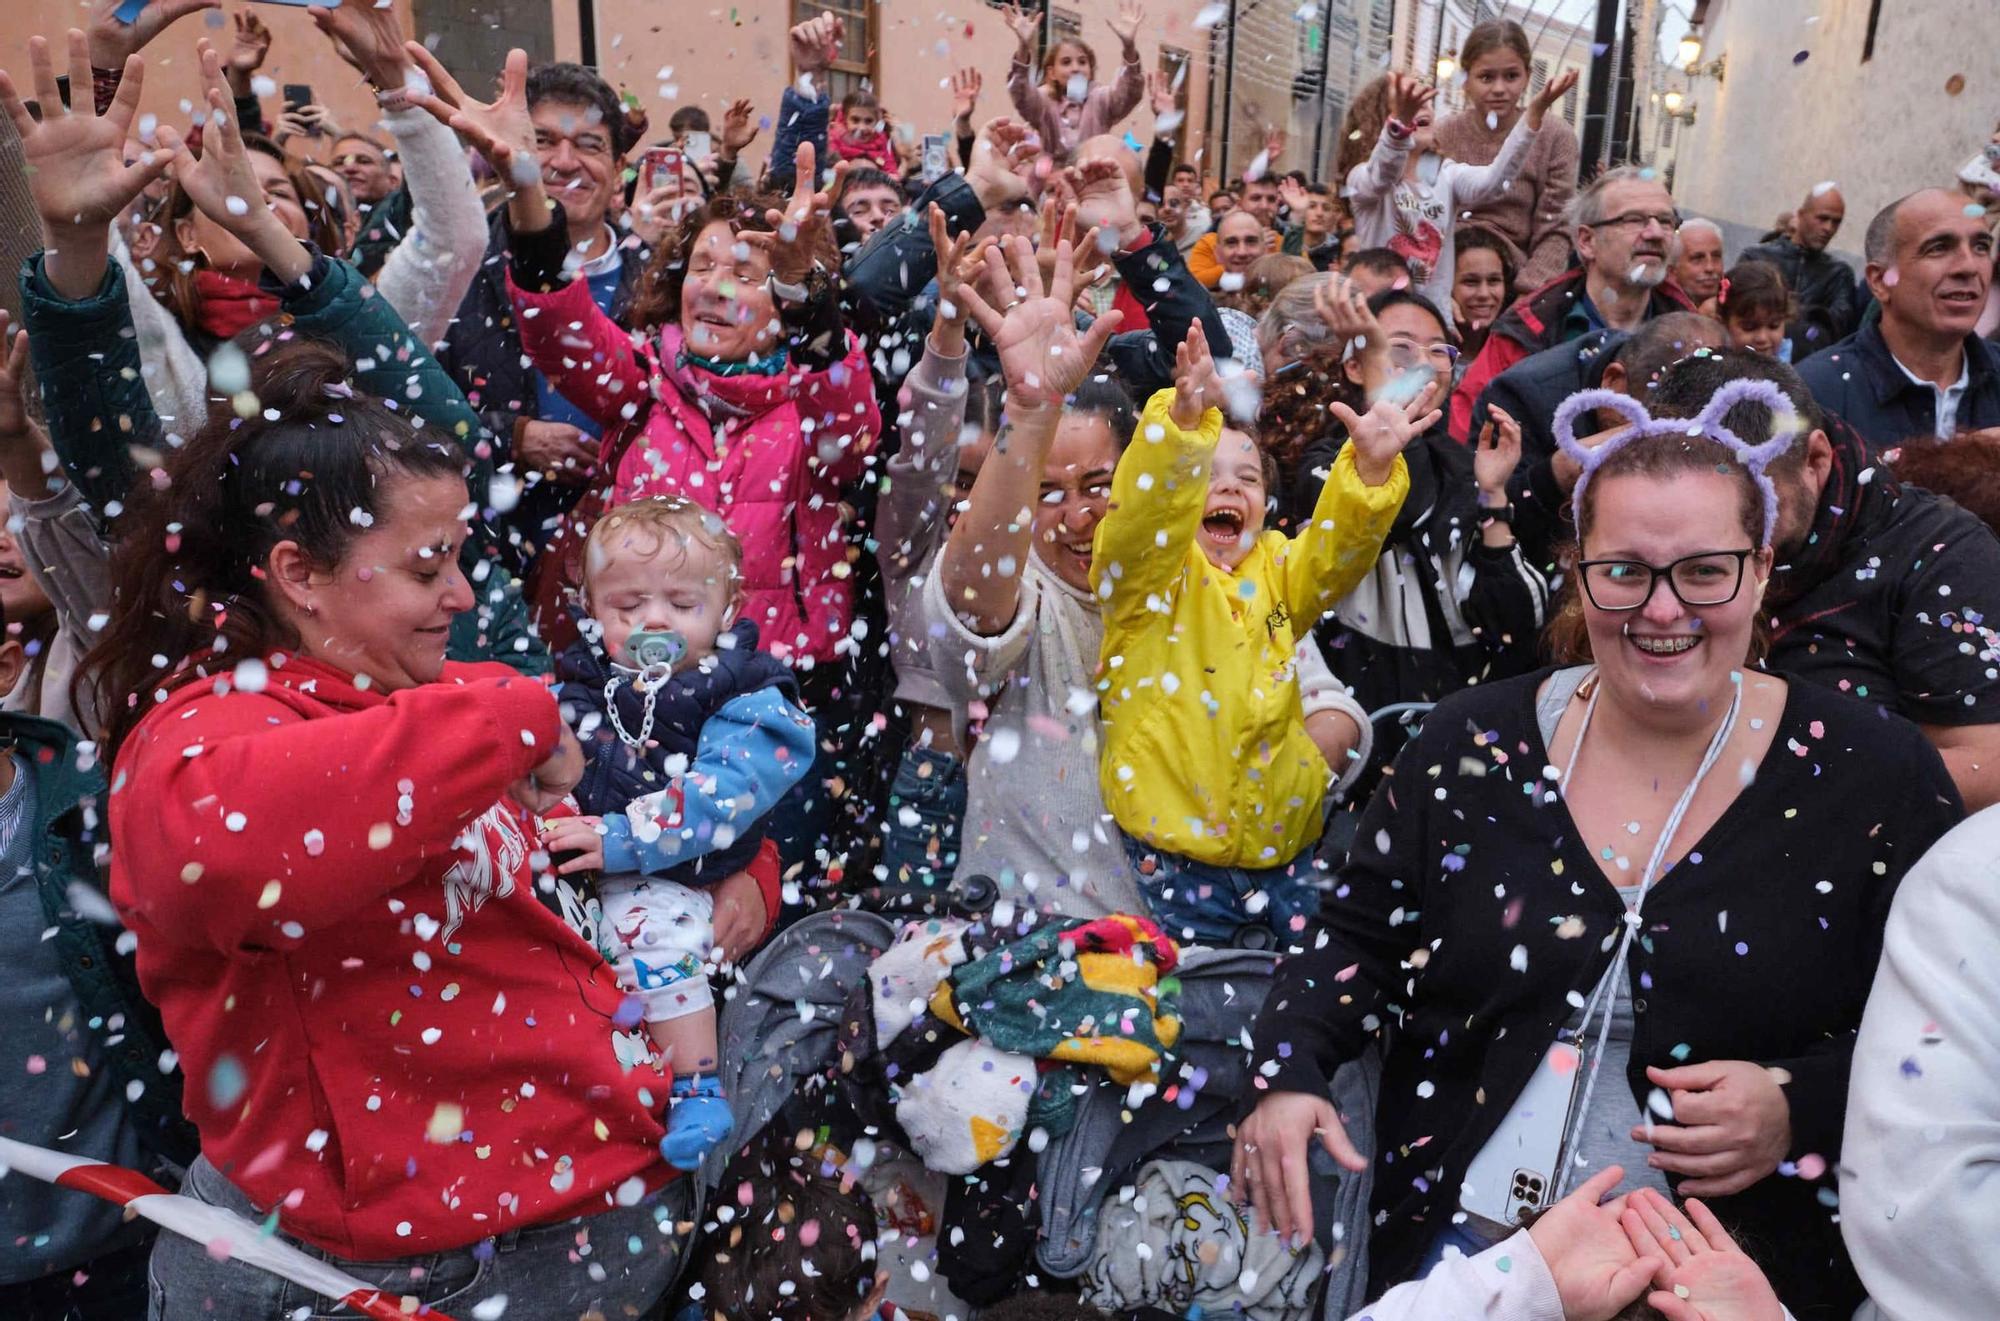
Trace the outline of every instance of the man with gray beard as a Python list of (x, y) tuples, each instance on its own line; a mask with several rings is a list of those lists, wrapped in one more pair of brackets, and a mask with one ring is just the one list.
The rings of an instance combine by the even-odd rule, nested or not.
[(1651, 170), (1623, 166), (1600, 174), (1572, 202), (1572, 225), (1579, 266), (1539, 289), (1526, 293), (1496, 321), (1486, 343), (1451, 396), (1450, 434), (1462, 443), (1468, 442), (1475, 401), (1495, 377), (1529, 356), (1599, 330), (1633, 331), (1649, 319), (1669, 312), (1694, 310), (1686, 295), (1669, 279), (1669, 259), (1679, 221), (1671, 196)]

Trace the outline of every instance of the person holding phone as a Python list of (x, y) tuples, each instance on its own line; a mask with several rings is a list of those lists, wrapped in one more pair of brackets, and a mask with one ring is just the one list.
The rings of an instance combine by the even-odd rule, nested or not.
[[(1533, 1206), (1613, 1163), (1659, 1193), (1703, 1197), (1731, 1230), (1782, 1250), (1761, 1260), (1780, 1296), (1799, 1317), (1847, 1317), (1861, 1296), (1831, 1208), (1850, 1064), (1892, 897), (1903, 872), (1964, 813), (1943, 761), (1914, 725), (1831, 688), (1758, 671), (1759, 618), (1790, 475), (1810, 454), (1787, 397), (1768, 381), (1732, 378), (1711, 395), (1701, 372), (1668, 370), (1644, 406), (1604, 390), (1574, 395), (1557, 414), (1564, 450), (1584, 468), (1572, 498), (1580, 551), (1549, 640), (1565, 666), (1474, 687), (1444, 699), (1407, 746), (1363, 815), (1354, 846), (1322, 909), (1326, 943), (1282, 964), (1253, 1034), (1261, 1089), (1238, 1131), (1233, 1181), (1279, 1233), (1311, 1233), (1306, 1164), (1316, 1147), (1352, 1171), (1366, 1167), (1328, 1099), (1328, 1079), (1393, 1021), (1378, 1105), (1371, 1282), (1379, 1288), (1420, 1274), (1450, 1247), (1476, 1253), (1514, 1228), (1470, 1208), (1508, 1200), (1516, 1171), (1540, 1178)], [(1632, 424), (1583, 445), (1572, 426), (1594, 408), (1614, 408)], [(1522, 1097), (1553, 1092), (1557, 1103), (1522, 1114)], [(1537, 1139), (1487, 1152), (1502, 1131)], [(1474, 1172), (1500, 1166), (1499, 1186)]]

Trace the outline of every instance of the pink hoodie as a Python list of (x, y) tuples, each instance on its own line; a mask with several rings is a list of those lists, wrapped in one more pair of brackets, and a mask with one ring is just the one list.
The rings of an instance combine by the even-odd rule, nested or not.
[(610, 504), (661, 494), (683, 494), (717, 513), (742, 543), (748, 618), (758, 625), (762, 647), (781, 659), (833, 660), (853, 621), (853, 592), (842, 506), (843, 486), (861, 475), (882, 427), (866, 358), (850, 333), (845, 358), (818, 372), (791, 365), (774, 374), (722, 375), (683, 360), (681, 328), (667, 325), (649, 339), (626, 333), (595, 305), (585, 280), (573, 280), (549, 295), (529, 293), (508, 281), (524, 351), (564, 396), (605, 428), (603, 460), (622, 452), (611, 475)]

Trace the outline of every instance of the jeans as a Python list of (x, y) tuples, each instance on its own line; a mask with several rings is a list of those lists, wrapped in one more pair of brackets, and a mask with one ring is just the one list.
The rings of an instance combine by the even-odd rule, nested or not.
[(1438, 1231), (1429, 1244), (1419, 1267), (1409, 1278), (1422, 1279), (1441, 1263), (1448, 1249), (1455, 1248), (1466, 1257), (1473, 1257), (1511, 1236), (1511, 1232), (1492, 1237), (1481, 1223), (1468, 1221), (1464, 1223), (1447, 1223)]
[(892, 786), (883, 825), (881, 907), (898, 910), (940, 911), (957, 863), (960, 827), (966, 809), (967, 787), (964, 761), (955, 755), (912, 745), (902, 755)]
[(1241, 927), (1262, 924), (1276, 936), (1279, 948), (1301, 945), (1320, 903), (1319, 872), (1310, 847), (1283, 866), (1261, 869), (1214, 866), (1159, 850), (1128, 835), (1124, 837), (1125, 851), (1155, 920), (1167, 934), (1185, 943), (1213, 946), (1229, 945)]
[(147, 1262), (154, 1243), (152, 1239), (101, 1255), (83, 1264), (34, 1280), (0, 1286), (0, 1316), (12, 1321), (131, 1321), (145, 1312), (147, 1291)]
[[(293, 1245), (393, 1297), (409, 1297), (466, 1321), (480, 1304), (505, 1295), (504, 1315), (539, 1321), (571, 1321), (593, 1315), (616, 1318), (645, 1316), (666, 1295), (687, 1256), (686, 1225), (695, 1219), (693, 1181), (679, 1177), (636, 1206), (614, 1208), (588, 1217), (514, 1229), (464, 1248), (383, 1261), (352, 1262), (291, 1239)], [(268, 1272), (234, 1260), (217, 1261), (203, 1244), (167, 1231), (158, 1237), (148, 1270), (149, 1321), (275, 1321), (313, 1321), (354, 1318), (354, 1311)], [(258, 1222), (265, 1216), (203, 1156), (191, 1166), (182, 1193)]]

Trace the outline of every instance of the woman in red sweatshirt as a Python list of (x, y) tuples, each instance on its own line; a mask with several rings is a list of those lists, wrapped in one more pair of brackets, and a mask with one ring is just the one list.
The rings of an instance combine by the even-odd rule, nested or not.
[[(481, 597), (458, 568), (470, 508), (459, 447), (346, 386), (343, 355), (311, 342), (280, 346), (258, 359), (253, 387), (262, 410), (245, 422), (225, 415), (169, 460), (164, 488), (124, 517), (112, 567), (118, 605), (86, 674), (110, 718), (112, 897), (138, 941), (137, 969), (186, 1071), (185, 1107), (203, 1142), (184, 1192), (257, 1219), (389, 1293), (453, 1314), (529, 1317), (639, 1316), (662, 1297), (679, 1265), (692, 1198), (658, 1153), (669, 1082), (627, 1038), (638, 1025), (606, 964), (553, 899), (532, 816), (560, 800), (582, 771), (582, 756), (544, 685), (497, 665), (447, 663), (446, 638)], [(167, 1234), (152, 1258), (153, 1316), (266, 1319), (328, 1306), (306, 1290)]]

